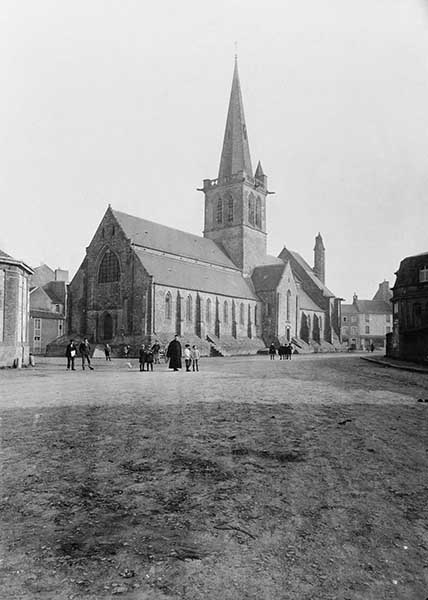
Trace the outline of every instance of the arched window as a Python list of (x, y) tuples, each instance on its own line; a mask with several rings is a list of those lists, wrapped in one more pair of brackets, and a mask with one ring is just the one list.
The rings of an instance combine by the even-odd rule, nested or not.
[(220, 197), (217, 201), (216, 214), (216, 220), (217, 224), (221, 224), (223, 221), (223, 203), (221, 198)]
[(244, 305), (242, 302), (240, 305), (240, 324), (244, 325)]
[(250, 225), (255, 225), (255, 201), (254, 197), (252, 193), (250, 193), (248, 200), (248, 220)]
[(106, 283), (119, 281), (120, 277), (120, 268), (118, 259), (114, 253), (109, 249), (107, 249), (102, 259), (99, 267), (98, 276), (98, 283)]
[(209, 323), (211, 322), (211, 300), (208, 298), (206, 302), (206, 322)]
[(257, 304), (254, 308), (254, 324), (257, 325), (258, 325), (258, 315)]
[(291, 303), (291, 291), (289, 290), (287, 291), (286, 302), (286, 320), (289, 321), (290, 321)]
[(226, 301), (224, 301), (223, 308), (223, 321), (226, 325), (228, 322), (228, 302)]
[(193, 317), (193, 304), (191, 295), (188, 295), (187, 299), (186, 300), (186, 320), (188, 321), (192, 321)]
[(167, 292), (166, 296), (165, 297), (165, 318), (167, 319), (171, 319), (172, 311), (172, 298), (170, 292)]
[(229, 196), (228, 200), (227, 209), (227, 219), (229, 223), (233, 222), (234, 218), (234, 201), (232, 196)]
[(260, 228), (261, 228), (261, 199), (258, 195), (256, 202), (256, 213), (255, 218), (256, 226)]

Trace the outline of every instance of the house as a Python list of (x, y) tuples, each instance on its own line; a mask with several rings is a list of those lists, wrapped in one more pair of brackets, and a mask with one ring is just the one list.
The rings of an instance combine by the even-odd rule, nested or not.
[(347, 345), (349, 349), (360, 350), (369, 350), (372, 345), (376, 348), (385, 348), (386, 339), (386, 335), (392, 331), (392, 305), (390, 299), (393, 296), (390, 290), (388, 281), (381, 282), (377, 291), (372, 300), (362, 300), (354, 293), (353, 304), (342, 304), (342, 342)]
[(29, 279), (33, 272), (31, 268), (23, 262), (15, 259), (0, 249), (0, 367), (11, 366), (19, 367), (29, 363)]
[(428, 349), (428, 253), (423, 253), (418, 255), (407, 257), (401, 261), (399, 268), (396, 274), (396, 281), (392, 289), (393, 321), (393, 329), (391, 334), (388, 338), (387, 349), (387, 356), (404, 360), (423, 362), (427, 361)]

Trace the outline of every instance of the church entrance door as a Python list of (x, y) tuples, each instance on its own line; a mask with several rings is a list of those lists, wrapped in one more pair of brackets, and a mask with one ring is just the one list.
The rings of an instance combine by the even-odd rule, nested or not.
[(103, 339), (106, 340), (111, 340), (113, 337), (113, 321), (112, 317), (110, 313), (106, 313), (103, 318)]

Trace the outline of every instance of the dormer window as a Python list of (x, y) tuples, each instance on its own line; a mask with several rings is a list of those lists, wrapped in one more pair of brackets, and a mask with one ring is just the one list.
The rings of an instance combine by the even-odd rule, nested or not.
[(425, 266), (421, 268), (419, 270), (419, 282), (428, 282), (428, 266)]

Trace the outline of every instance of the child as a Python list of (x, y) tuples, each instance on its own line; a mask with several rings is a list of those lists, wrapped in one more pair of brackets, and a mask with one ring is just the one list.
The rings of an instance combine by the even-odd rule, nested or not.
[(145, 355), (145, 346), (142, 344), (139, 350), (139, 358), (140, 372), (143, 371), (144, 371)]
[(190, 372), (190, 368), (192, 360), (192, 355), (190, 347), (190, 344), (186, 344), (185, 346), (184, 353), (184, 357), (186, 369), (187, 372)]
[(193, 344), (192, 351), (192, 370), (195, 371), (199, 371), (199, 364), (200, 352), (195, 344), (194, 346)]
[(145, 353), (145, 361), (147, 365), (147, 371), (149, 371), (149, 367), (150, 365), (150, 370), (153, 371), (153, 367), (154, 357), (152, 350), (148, 347), (147, 346)]

